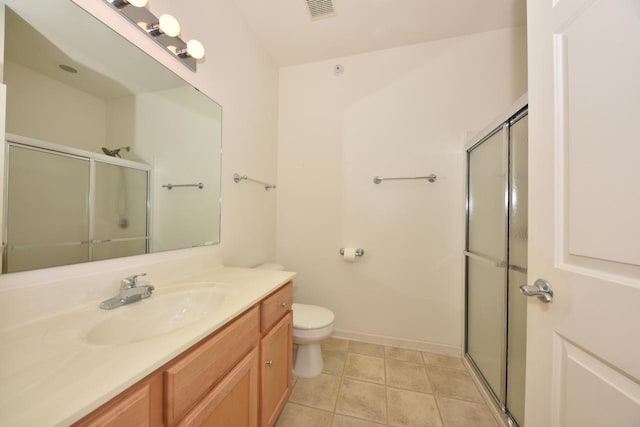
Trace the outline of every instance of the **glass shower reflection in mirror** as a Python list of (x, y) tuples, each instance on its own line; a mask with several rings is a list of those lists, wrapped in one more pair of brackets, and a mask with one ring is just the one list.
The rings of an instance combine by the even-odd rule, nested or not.
[(148, 214), (150, 166), (140, 163), (125, 161), (111, 163), (92, 156), (91, 152), (84, 152), (50, 144), (42, 144), (9, 135), (7, 169), (7, 254), (3, 265), (6, 273), (73, 263), (148, 253), (149, 233)]
[[(3, 273), (219, 243), (220, 195), (221, 107), (133, 45), (68, 0), (36, 0), (28, 2), (9, 0), (5, 9), (5, 51), (3, 80), (7, 87), (4, 208), (3, 217)], [(204, 187), (177, 187), (202, 182)], [(168, 190), (166, 184), (176, 185)]]

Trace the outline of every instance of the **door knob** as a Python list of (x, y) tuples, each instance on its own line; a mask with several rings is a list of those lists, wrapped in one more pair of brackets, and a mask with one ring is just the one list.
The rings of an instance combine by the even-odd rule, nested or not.
[(546, 280), (542, 279), (537, 279), (533, 285), (524, 285), (520, 286), (520, 289), (523, 294), (527, 296), (537, 296), (541, 300), (546, 303), (551, 303), (553, 300), (553, 291), (550, 285)]
[(265, 365), (269, 366), (267, 367), (272, 367), (273, 363), (273, 360), (267, 360), (266, 362), (265, 360)]

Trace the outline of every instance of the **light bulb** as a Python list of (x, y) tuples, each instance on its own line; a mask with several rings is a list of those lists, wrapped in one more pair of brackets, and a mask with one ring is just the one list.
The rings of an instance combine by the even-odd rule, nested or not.
[(187, 42), (187, 51), (189, 55), (195, 59), (199, 59), (203, 58), (205, 54), (205, 50), (202, 44), (198, 41), (194, 39)]
[(176, 37), (180, 32), (180, 26), (176, 18), (171, 15), (167, 14), (162, 14), (159, 19), (159, 29), (165, 34), (171, 37)]
[(143, 7), (147, 4), (147, 0), (127, 0), (127, 2), (136, 7)]

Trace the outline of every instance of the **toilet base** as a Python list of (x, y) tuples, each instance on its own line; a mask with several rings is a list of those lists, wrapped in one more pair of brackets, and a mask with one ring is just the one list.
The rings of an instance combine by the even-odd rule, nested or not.
[(298, 344), (297, 355), (294, 363), (293, 374), (298, 377), (310, 378), (319, 375), (323, 369), (323, 362), (320, 345), (317, 341), (316, 343), (304, 344)]

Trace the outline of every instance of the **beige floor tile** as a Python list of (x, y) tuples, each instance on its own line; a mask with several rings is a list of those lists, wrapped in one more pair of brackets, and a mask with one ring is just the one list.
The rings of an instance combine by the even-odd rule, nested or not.
[(387, 394), (389, 409), (389, 425), (401, 427), (443, 427), (435, 399), (432, 395), (403, 390), (387, 387)]
[(470, 426), (479, 427), (498, 427), (497, 423), (486, 404), (480, 403), (470, 402), (438, 396), (437, 400), (444, 423), (445, 427), (466, 427)]
[(385, 347), (385, 354), (387, 358), (389, 358), (411, 362), (416, 363), (423, 363), (422, 358), (419, 351), (405, 349), (394, 347)]
[(331, 427), (379, 427), (383, 424), (379, 424), (368, 421), (358, 419), (341, 415), (335, 414), (333, 420)]
[(339, 351), (326, 350), (322, 350), (322, 355), (324, 364), (323, 368), (323, 372), (331, 375), (342, 376), (344, 369), (346, 358), (347, 353)]
[(346, 362), (344, 370), (344, 376), (373, 382), (381, 384), (385, 384), (384, 359), (376, 357), (363, 355), (354, 353), (347, 353)]
[(340, 377), (325, 374), (321, 374), (313, 378), (298, 378), (288, 401), (328, 411), (333, 411), (340, 386)]
[(387, 417), (386, 404), (386, 393), (385, 386), (345, 378), (341, 386), (336, 406), (336, 413), (385, 424)]
[(433, 393), (426, 373), (425, 366), (421, 364), (392, 359), (386, 359), (386, 384), (389, 386), (411, 390), (426, 393)]
[(341, 351), (346, 352), (348, 348), (349, 344), (349, 340), (340, 339), (331, 337), (321, 342), (321, 348), (324, 350)]
[(367, 343), (355, 341), (350, 341), (348, 350), (349, 352), (363, 354), (378, 357), (385, 357), (385, 350), (384, 346), (376, 344)]
[(466, 400), (483, 403), (484, 402), (472, 379), (468, 373), (455, 369), (450, 369), (427, 366), (427, 372), (434, 394), (447, 397), (451, 397)]
[(462, 370), (466, 372), (466, 369), (461, 358), (452, 356), (449, 356), (425, 352), (421, 352), (425, 363), (428, 366)]
[(284, 408), (275, 426), (278, 427), (298, 427), (302, 426), (307, 427), (331, 427), (332, 413), (327, 412), (303, 406), (290, 403), (287, 403)]

